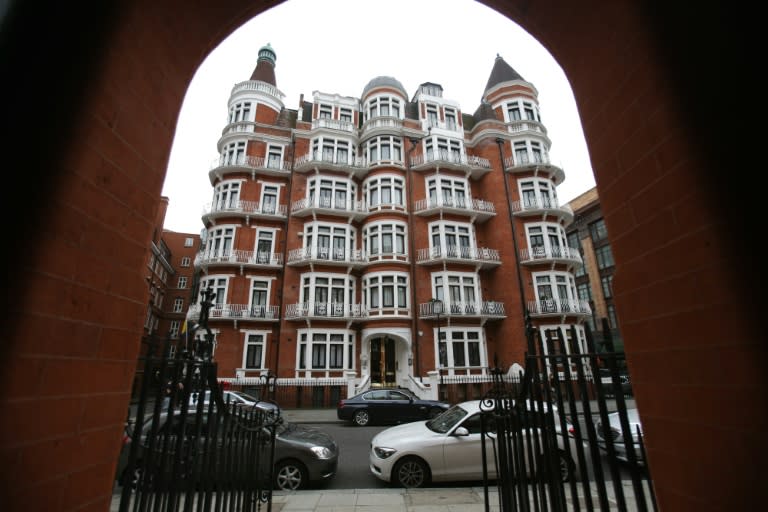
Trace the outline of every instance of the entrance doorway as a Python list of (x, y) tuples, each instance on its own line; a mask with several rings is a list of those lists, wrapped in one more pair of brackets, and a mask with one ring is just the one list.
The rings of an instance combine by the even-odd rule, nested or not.
[(396, 368), (395, 340), (388, 337), (371, 339), (370, 349), (371, 373), (371, 385), (377, 387), (390, 386), (394, 386), (396, 382), (395, 376)]

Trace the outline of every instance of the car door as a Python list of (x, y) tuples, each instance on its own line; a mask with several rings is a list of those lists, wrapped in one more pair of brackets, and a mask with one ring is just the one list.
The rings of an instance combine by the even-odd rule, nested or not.
[(409, 422), (420, 418), (417, 408), (413, 406), (410, 396), (400, 391), (394, 390), (390, 390), (388, 393), (388, 407), (390, 416), (389, 417), (398, 422)]
[[(467, 418), (454, 428), (452, 432), (446, 436), (443, 448), (443, 468), (432, 468), (433, 477), (448, 481), (479, 480), (483, 478), (483, 470), (481, 413), (475, 413)], [(493, 445), (496, 441), (495, 430), (492, 424), (487, 427), (492, 431), (486, 438), (486, 455), (489, 478), (495, 478), (496, 472)], [(459, 427), (464, 427), (470, 434), (463, 436), (454, 434)]]

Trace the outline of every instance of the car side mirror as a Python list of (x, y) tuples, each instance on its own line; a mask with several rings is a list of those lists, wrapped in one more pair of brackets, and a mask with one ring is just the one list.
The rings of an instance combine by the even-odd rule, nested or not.
[(461, 426), (455, 430), (453, 435), (456, 436), (467, 436), (469, 435), (469, 431), (465, 427)]

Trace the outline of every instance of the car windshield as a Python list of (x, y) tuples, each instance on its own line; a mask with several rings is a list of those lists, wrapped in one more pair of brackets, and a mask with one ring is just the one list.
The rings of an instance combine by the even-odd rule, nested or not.
[(426, 427), (437, 433), (447, 433), (458, 423), (467, 416), (468, 412), (458, 405), (455, 405), (427, 422)]

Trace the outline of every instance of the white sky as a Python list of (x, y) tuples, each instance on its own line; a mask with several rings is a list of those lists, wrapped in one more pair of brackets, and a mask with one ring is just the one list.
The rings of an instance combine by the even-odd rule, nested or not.
[(213, 190), (207, 177), (211, 163), (218, 157), (217, 142), (226, 123), (230, 91), (235, 84), (249, 79), (255, 67), (259, 48), (269, 43), (277, 55), (275, 72), (278, 89), (285, 94), (284, 103), (287, 109), (297, 110), (301, 93), (310, 102), (315, 91), (359, 98), (365, 85), (376, 76), (393, 76), (404, 85), (410, 101), (420, 83), (431, 82), (442, 85), (444, 97), (458, 101), (463, 113), (472, 114), (478, 107), (497, 54), (538, 90), (542, 118), (552, 142), (550, 158), (565, 171), (565, 181), (556, 189), (561, 202), (567, 202), (596, 185), (571, 87), (560, 66), (536, 40), (516, 24), (493, 10), (472, 0), (390, 0), (385, 4), (371, 0), (289, 0), (244, 24), (219, 45), (200, 66), (189, 86), (181, 109), (162, 193), (170, 199), (164, 227), (176, 232), (199, 233), (203, 226), (201, 217), (205, 204), (211, 201)]

